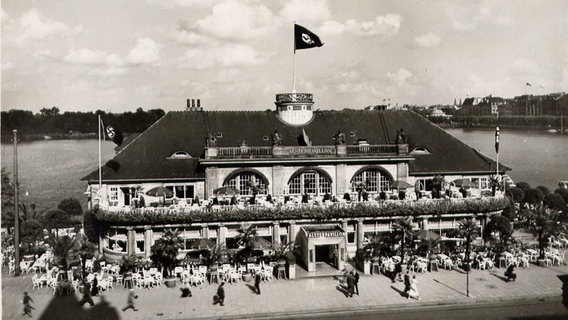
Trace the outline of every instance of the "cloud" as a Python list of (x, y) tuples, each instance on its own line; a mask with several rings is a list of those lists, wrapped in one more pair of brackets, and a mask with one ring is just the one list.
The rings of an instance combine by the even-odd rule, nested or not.
[(63, 59), (66, 63), (81, 65), (121, 65), (123, 64), (121, 60), (118, 56), (99, 50), (94, 51), (84, 48), (83, 49), (75, 50), (69, 52)]
[(229, 45), (219, 45), (209, 50), (195, 49), (190, 49), (182, 56), (181, 61), (178, 65), (179, 68), (201, 69), (205, 69), (213, 67), (224, 67), (252, 66), (264, 64), (269, 57), (260, 57), (254, 48), (246, 45), (238, 44), (231, 44)]
[(212, 7), (212, 14), (194, 23), (187, 31), (195, 33), (208, 35), (215, 38), (235, 40), (245, 40), (273, 33), (274, 23), (275, 18), (270, 10), (264, 6), (255, 4), (249, 5), (234, 1), (226, 1)]
[(342, 35), (349, 34), (366, 37), (371, 36), (380, 36), (384, 39), (389, 39), (398, 34), (403, 18), (401, 15), (395, 14), (378, 15), (374, 20), (360, 22), (354, 19), (350, 19), (343, 23), (331, 20), (324, 22), (321, 29), (323, 34), (332, 35)]
[(436, 35), (431, 32), (427, 34), (419, 37), (414, 38), (414, 44), (419, 47), (434, 47), (440, 44), (441, 39)]
[(127, 54), (126, 60), (128, 63), (136, 65), (141, 64), (148, 64), (155, 63), (160, 61), (159, 47), (153, 39), (147, 38), (141, 38), (136, 40), (136, 44), (134, 48)]
[(399, 70), (395, 73), (387, 73), (387, 78), (389, 78), (392, 83), (400, 87), (401, 86), (407, 86), (409, 85), (408, 80), (412, 78), (413, 74), (409, 71), (403, 68), (399, 68)]
[(484, 6), (475, 1), (471, 3), (462, 3), (451, 5), (446, 8), (446, 14), (450, 19), (452, 28), (459, 31), (467, 31), (491, 24), (502, 26), (513, 25), (513, 19), (509, 16), (505, 15), (499, 7), (499, 6), (494, 10), (499, 12), (494, 12), (490, 7)]
[(60, 35), (64, 35), (70, 32), (70, 28), (66, 25), (60, 22), (55, 21), (45, 18), (37, 9), (33, 8), (29, 12), (25, 13), (20, 19), (20, 24), (22, 28), (22, 32), (17, 41), (21, 43), (29, 41), (34, 41), (47, 39), (53, 36)]
[(207, 7), (211, 5), (213, 1), (211, 0), (172, 0), (168, 1), (158, 0), (145, 0), (149, 3), (159, 5), (170, 8), (183, 7)]
[(514, 61), (511, 66), (510, 70), (513, 74), (520, 75), (533, 75), (538, 73), (538, 66), (532, 61), (525, 59), (520, 58)]
[(328, 1), (324, 0), (293, 0), (283, 6), (279, 14), (285, 20), (290, 22), (295, 21), (299, 24), (311, 28), (310, 23), (315, 23), (320, 21), (324, 21), (332, 19), (332, 16)]
[(15, 63), (11, 61), (1, 62), (1, 69), (2, 71), (6, 71), (12, 69), (15, 65)]

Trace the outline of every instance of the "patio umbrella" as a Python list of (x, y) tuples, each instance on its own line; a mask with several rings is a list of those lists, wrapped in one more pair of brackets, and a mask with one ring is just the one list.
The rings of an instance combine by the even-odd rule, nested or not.
[(405, 189), (413, 187), (414, 186), (405, 181), (400, 180), (396, 180), (392, 182), (391, 187), (393, 189)]
[(262, 250), (264, 249), (268, 249), (272, 247), (272, 243), (264, 238), (258, 237), (254, 240), (254, 249), (258, 249)]
[(156, 187), (146, 191), (146, 195), (154, 197), (170, 197), (173, 195), (173, 191), (165, 187), (161, 186), (160, 187)]
[(457, 179), (452, 182), (456, 187), (471, 188), (476, 186), (477, 185), (470, 180), (468, 179)]
[(418, 239), (426, 241), (431, 240), (437, 240), (441, 238), (441, 236), (437, 233), (430, 230), (421, 230), (417, 232), (416, 235)]
[(207, 249), (209, 250), (213, 248), (216, 244), (214, 240), (203, 238), (198, 238), (200, 239), (196, 239), (191, 243), (190, 248), (193, 249), (198, 250)]
[(224, 186), (226, 187), (221, 187), (213, 190), (213, 194), (216, 196), (228, 196), (239, 195), (241, 191), (233, 187)]

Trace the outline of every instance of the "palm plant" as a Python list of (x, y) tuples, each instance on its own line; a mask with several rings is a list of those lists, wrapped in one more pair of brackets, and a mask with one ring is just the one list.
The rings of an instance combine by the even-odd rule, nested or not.
[(548, 239), (552, 236), (556, 236), (561, 233), (566, 226), (560, 222), (561, 215), (559, 211), (548, 208), (544, 205), (540, 204), (527, 212), (528, 225), (528, 229), (533, 235), (537, 237), (539, 252), (539, 259), (545, 259), (545, 249), (549, 244)]
[(172, 270), (176, 265), (178, 261), (177, 256), (179, 250), (183, 248), (183, 241), (180, 235), (181, 232), (176, 229), (166, 229), (163, 234), (162, 237), (155, 241), (155, 244), (152, 246), (151, 251), (152, 252), (151, 257), (152, 261), (159, 265), (163, 268), (164, 276), (168, 277), (172, 275)]
[(414, 235), (413, 232), (413, 224), (412, 226), (413, 217), (410, 216), (406, 218), (401, 218), (396, 220), (393, 226), (394, 230), (398, 233), (401, 241), (401, 262), (404, 262), (404, 256), (406, 247), (406, 243), (412, 243)]
[(73, 250), (77, 248), (78, 238), (65, 235), (63, 236), (51, 235), (48, 239), (48, 243), (52, 250), (53, 255), (55, 260), (55, 263), (63, 268), (63, 270), (68, 271), (69, 263), (74, 260)]
[(237, 229), (238, 235), (236, 236), (237, 244), (244, 247), (243, 249), (239, 250), (239, 256), (243, 256), (246, 258), (252, 257), (252, 252), (254, 248), (255, 242), (257, 240), (258, 236), (257, 230), (255, 226), (251, 224), (243, 224)]
[(86, 275), (86, 263), (87, 259), (90, 259), (94, 257), (96, 251), (96, 247), (93, 243), (88, 240), (87, 236), (83, 235), (78, 238), (78, 253), (81, 260), (81, 269), (83, 277)]

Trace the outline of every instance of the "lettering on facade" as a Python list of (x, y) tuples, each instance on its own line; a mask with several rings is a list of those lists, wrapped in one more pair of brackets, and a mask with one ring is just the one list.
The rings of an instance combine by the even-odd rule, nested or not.
[(289, 149), (289, 153), (292, 155), (307, 154), (311, 154), (315, 155), (322, 154), (329, 154), (333, 155), (336, 153), (336, 149), (333, 147), (318, 147), (314, 148), (293, 148)]
[(342, 237), (344, 236), (344, 232), (335, 230), (337, 231), (312, 231), (307, 233), (307, 237), (310, 238), (332, 237)]

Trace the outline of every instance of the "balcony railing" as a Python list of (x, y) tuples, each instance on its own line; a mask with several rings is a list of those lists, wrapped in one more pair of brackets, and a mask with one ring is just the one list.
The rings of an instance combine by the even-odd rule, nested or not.
[(286, 102), (300, 102), (309, 103), (313, 102), (313, 94), (307, 93), (281, 93), (276, 95), (276, 101), (277, 103)]
[(261, 159), (272, 158), (295, 158), (318, 157), (348, 157), (371, 156), (383, 156), (406, 155), (408, 152), (408, 145), (402, 145), (386, 144), (384, 145), (358, 145), (318, 146), (285, 146), (263, 147), (254, 146), (228, 147), (211, 147), (206, 149), (206, 159), (210, 159), (257, 158)]

